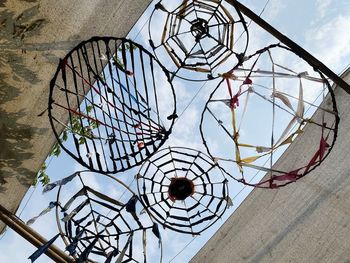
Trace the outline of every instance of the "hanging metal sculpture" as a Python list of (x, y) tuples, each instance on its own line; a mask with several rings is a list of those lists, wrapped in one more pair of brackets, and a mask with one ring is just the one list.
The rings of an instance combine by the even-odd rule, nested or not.
[[(175, 95), (172, 85), (169, 80), (169, 73), (151, 54), (140, 45), (129, 40), (110, 37), (95, 37), (81, 43), (70, 52), (60, 63), (56, 73), (50, 84), (49, 116), (52, 127), (60, 145), (66, 152), (81, 164), (92, 171), (103, 173), (114, 173), (123, 171), (140, 164), (154, 153), (166, 140), (171, 132), (176, 116)], [(62, 137), (59, 135), (63, 129)]]
[[(222, 75), (223, 79), (211, 95), (202, 114), (200, 128), (203, 142), (211, 156), (238, 181), (251, 186), (266, 188), (275, 188), (287, 185), (303, 177), (317, 167), (329, 154), (336, 140), (339, 120), (334, 94), (329, 83), (318, 70), (314, 69), (292, 52), (289, 48), (276, 44), (267, 47), (250, 56), (243, 66)], [(308, 134), (308, 147), (303, 149), (293, 162), (284, 163), (282, 158), (276, 162), (288, 147), (297, 147), (292, 142), (301, 140), (304, 133)], [(262, 181), (257, 181), (256, 172), (268, 173)], [(284, 164), (284, 171), (278, 168)], [(293, 148), (287, 151), (292, 152)]]
[(138, 187), (140, 200), (152, 216), (161, 224), (165, 227), (181, 233), (188, 233), (194, 235), (198, 235), (217, 221), (223, 214), (227, 207), (231, 205), (231, 200), (228, 195), (228, 189), (227, 180), (221, 170), (213, 161), (210, 157), (198, 151), (187, 148), (177, 147), (162, 149), (150, 159), (145, 162), (141, 168), (138, 175)]
[[(155, 54), (171, 73), (179, 77), (188, 80), (206, 80), (218, 77), (216, 73), (226, 72), (243, 62), (248, 43), (248, 31), (243, 17), (239, 11), (224, 1), (204, 0), (163, 0), (156, 4), (149, 22), (149, 32), (150, 42)], [(163, 30), (159, 30), (162, 26)]]
[[(98, 177), (100, 181), (99, 187), (104, 187), (104, 192), (97, 188), (92, 177), (94, 174), (90, 172), (78, 172), (66, 178), (50, 185), (45, 191), (49, 191), (58, 186), (56, 217), (60, 234), (66, 246), (66, 251), (78, 262), (114, 262), (147, 262), (147, 241), (154, 245), (156, 238), (161, 245), (161, 237), (158, 226), (146, 212), (147, 212), (131, 189), (120, 181), (112, 177), (103, 176), (104, 181), (101, 182), (101, 176)], [(162, 261), (162, 248), (160, 245), (160, 253), (159, 260)], [(135, 251), (135, 246), (142, 248), (142, 250)], [(70, 184), (66, 185), (70, 181), (75, 182)], [(156, 260), (153, 255), (152, 261)], [(105, 193), (108, 189), (108, 195)]]

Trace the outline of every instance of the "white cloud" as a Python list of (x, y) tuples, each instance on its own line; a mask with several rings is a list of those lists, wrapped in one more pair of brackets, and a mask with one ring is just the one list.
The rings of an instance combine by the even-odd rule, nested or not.
[(317, 10), (317, 11), (319, 15), (319, 19), (322, 19), (324, 17), (331, 6), (333, 2), (333, 0), (316, 0)]
[[(277, 17), (283, 10), (284, 9), (288, 7), (288, 6), (285, 1), (277, 0), (270, 0), (267, 6), (266, 7), (264, 12), (262, 16), (263, 17), (266, 19), (271, 20)], [(264, 2), (265, 4), (265, 1), (261, 1)]]
[(350, 18), (350, 14), (348, 15), (342, 15), (335, 17), (325, 24), (318, 24), (314, 27), (307, 31), (305, 37), (306, 41), (306, 45), (309, 49), (313, 51), (312, 53), (332, 69), (338, 71), (342, 69), (342, 63), (349, 60), (350, 56), (350, 36), (349, 32)]

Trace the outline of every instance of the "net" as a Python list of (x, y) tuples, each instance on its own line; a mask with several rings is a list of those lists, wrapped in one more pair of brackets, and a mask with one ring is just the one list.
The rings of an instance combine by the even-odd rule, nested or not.
[(165, 227), (181, 233), (188, 233), (194, 235), (198, 235), (217, 221), (225, 211), (229, 202), (227, 180), (221, 170), (213, 161), (209, 156), (195, 150), (181, 147), (173, 147), (161, 150), (150, 159), (144, 163), (139, 172), (138, 179), (138, 187), (140, 199), (153, 217), (161, 224)]
[[(150, 43), (156, 55), (164, 65), (167, 65), (168, 70), (177, 76), (189, 80), (206, 80), (218, 77), (215, 71), (224, 72), (235, 67), (242, 62), (248, 43), (248, 31), (243, 17), (239, 11), (224, 1), (204, 0), (165, 1), (157, 3), (151, 17), (149, 24), (149, 29)], [(162, 26), (162, 30), (158, 29)]]
[[(277, 43), (260, 50), (248, 57), (244, 64), (236, 69), (222, 75), (222, 80), (210, 96), (203, 112), (200, 126), (202, 139), (210, 155), (223, 165), (232, 177), (245, 184), (258, 187), (269, 188), (277, 188), (296, 181), (310, 172), (320, 164), (327, 156), (331, 150), (336, 139), (339, 119), (333, 91), (329, 83), (317, 69), (313, 69), (289, 49)], [(306, 132), (310, 138), (307, 142), (309, 147), (303, 150), (299, 156), (296, 155), (293, 161), (283, 162), (285, 150), (293, 143), (300, 140)], [(268, 173), (262, 181), (252, 181), (258, 173)]]
[[(104, 173), (114, 173), (124, 171), (141, 163), (148, 158), (165, 142), (169, 135), (176, 117), (175, 94), (167, 72), (150, 53), (141, 46), (129, 40), (110, 37), (95, 37), (81, 43), (70, 52), (60, 63), (56, 73), (50, 84), (49, 116), (52, 127), (58, 142), (65, 151), (78, 162), (92, 171)], [(63, 134), (59, 135), (63, 128)]]

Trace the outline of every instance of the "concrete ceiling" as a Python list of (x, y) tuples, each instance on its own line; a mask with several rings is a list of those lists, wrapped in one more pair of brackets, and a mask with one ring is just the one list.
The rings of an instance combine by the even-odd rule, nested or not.
[[(308, 175), (297, 182), (278, 190), (255, 189), (227, 221), (190, 262), (195, 263), (266, 262), (319, 262), (350, 263), (350, 135), (350, 96), (341, 89), (336, 87), (335, 93), (341, 120), (339, 128), (337, 141), (331, 153), (321, 165)], [(300, 140), (292, 144), (277, 163), (275, 168), (282, 170), (292, 163), (299, 161), (320, 136), (315, 134), (316, 131), (308, 126)], [(342, 76), (346, 82), (350, 84), (350, 69)], [(320, 117), (320, 113), (314, 117)]]
[[(0, 204), (4, 206), (13, 212), (17, 211), (18, 206), (52, 147), (55, 141), (46, 114), (42, 117), (37, 116), (47, 108), (49, 83), (56, 69), (59, 59), (81, 41), (94, 36), (113, 36), (124, 37), (129, 31), (149, 4), (151, 0), (54, 0), (0, 0)], [(4, 225), (0, 223), (0, 233)]]

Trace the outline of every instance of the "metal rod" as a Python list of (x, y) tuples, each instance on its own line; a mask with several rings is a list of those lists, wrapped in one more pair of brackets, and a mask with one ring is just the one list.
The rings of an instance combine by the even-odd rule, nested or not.
[[(16, 216), (9, 211), (4, 207), (0, 204), (0, 220), (4, 222), (8, 226), (24, 238), (33, 245), (38, 248), (48, 242), (47, 240), (31, 228), (25, 224)], [(45, 253), (50, 258), (55, 262), (64, 263), (69, 262), (74, 262), (74, 260), (57, 247), (52, 244)]]
[(304, 49), (289, 38), (273, 27), (260, 17), (248, 8), (236, 0), (227, 0), (227, 2), (239, 10), (257, 24), (275, 37), (281, 42), (289, 47), (291, 50), (304, 59), (313, 67), (317, 68), (332, 80), (345, 91), (350, 95), (350, 85), (342, 79), (335, 73), (320, 61)]

